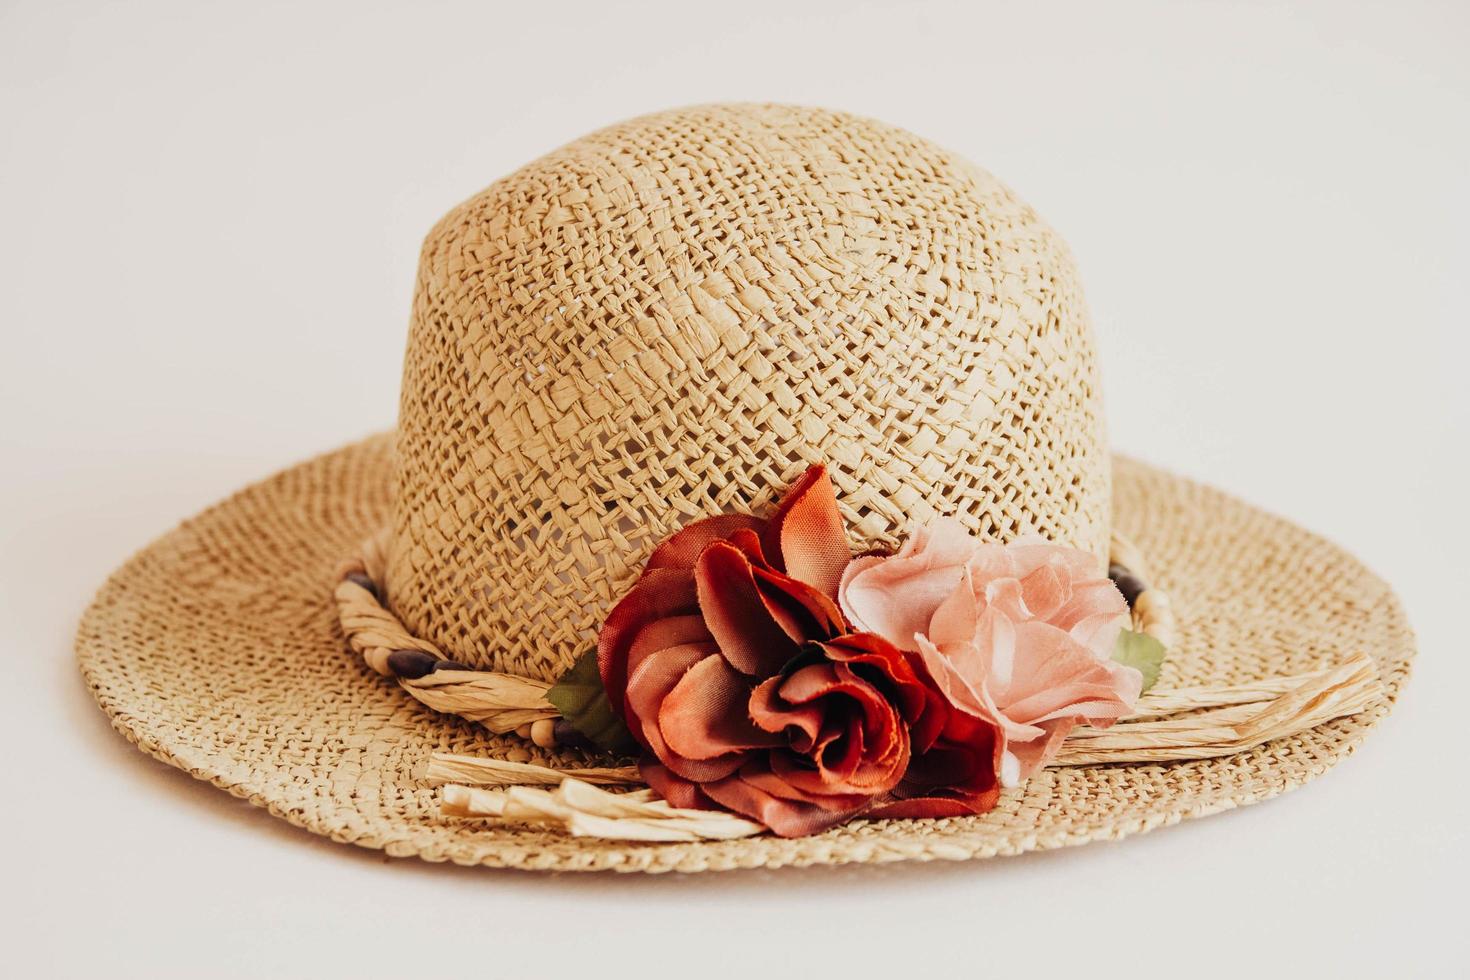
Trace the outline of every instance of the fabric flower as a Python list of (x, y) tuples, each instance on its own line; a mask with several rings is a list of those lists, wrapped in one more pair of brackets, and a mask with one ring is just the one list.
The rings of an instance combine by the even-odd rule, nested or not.
[(940, 816), (981, 812), (993, 806), (998, 793), (993, 766), (995, 735), (989, 724), (956, 713), (920, 658), (876, 635), (852, 632), (835, 600), (851, 556), (826, 467), (814, 466), (791, 489), (768, 520), (733, 514), (697, 521), (666, 540), (654, 551), (634, 589), (611, 611), (599, 638), (598, 662), (608, 699), (645, 751), (639, 767), (646, 782), (677, 807), (724, 808), (760, 821), (782, 837), (810, 834), (855, 816)]
[(996, 728), (995, 766), (1003, 785), (1014, 786), (1051, 759), (1064, 739), (1079, 722), (1105, 728), (1132, 711), (1142, 685), (1142, 674), (1110, 659), (1126, 608), (1125, 600), (1089, 553), (1037, 540), (1004, 545), (978, 542), (953, 519), (940, 519), (915, 531), (895, 555), (857, 558), (847, 566), (840, 587), (840, 605), (854, 629), (872, 631), (900, 649), (918, 654), (956, 713)]

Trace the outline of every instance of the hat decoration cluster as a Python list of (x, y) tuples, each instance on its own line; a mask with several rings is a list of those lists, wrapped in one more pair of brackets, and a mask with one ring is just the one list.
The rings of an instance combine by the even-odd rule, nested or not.
[[(1126, 603), (1088, 553), (1035, 541), (1005, 547), (977, 542), (955, 521), (939, 520), (914, 532), (896, 554), (852, 557), (825, 466), (809, 468), (767, 520), (732, 514), (697, 521), (666, 540), (653, 553), (632, 591), (611, 612), (601, 632), (596, 656), (606, 697), (641, 751), (640, 771), (650, 787), (679, 808), (722, 808), (762, 823), (781, 836), (803, 836), (860, 815), (876, 818), (945, 817), (986, 812), (996, 804), (1000, 783), (1014, 785), (1046, 761), (1069, 731), (1083, 720), (1102, 728), (1131, 711), (1145, 681), (1139, 669), (1110, 659)], [(1163, 648), (1155, 643), (1149, 670), (1155, 675)]]
[(426, 778), (442, 785), (445, 816), (549, 824), (583, 836), (656, 841), (719, 839), (769, 832), (788, 838), (813, 834), (854, 819), (931, 819), (979, 815), (1047, 764), (1167, 761), (1229, 754), (1361, 709), (1377, 695), (1377, 671), (1365, 656), (1328, 670), (1241, 687), (1147, 692), (1158, 678), (1175, 625), (1167, 598), (1117, 561), (1137, 555), (1116, 538), (1107, 576), (1091, 553), (1029, 537), (1005, 544), (980, 541), (948, 517), (913, 528), (897, 551), (852, 554), (826, 466), (809, 467), (767, 517), (727, 513), (693, 521), (655, 547), (636, 583), (607, 615), (596, 645), (555, 683), (469, 668), (409, 634), (382, 600), (382, 540), (343, 567), (336, 596), (348, 641), (370, 664), (424, 703), (550, 748), (562, 745), (637, 763), (567, 768), (436, 753)]

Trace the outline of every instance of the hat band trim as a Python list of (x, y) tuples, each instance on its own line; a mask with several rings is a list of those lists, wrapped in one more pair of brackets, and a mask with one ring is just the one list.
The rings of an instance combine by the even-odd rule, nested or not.
[[(1232, 755), (1366, 709), (1384, 697), (1376, 664), (1362, 652), (1342, 663), (1325, 669), (1238, 685), (1151, 689), (1139, 699), (1134, 712), (1107, 730), (1079, 726), (1068, 735), (1050, 765), (1065, 766), (1186, 761)], [(561, 769), (532, 764), (530, 751), (520, 750), (504, 761), (434, 752), (426, 770), (426, 782), (440, 787), (443, 816), (554, 824), (576, 835), (622, 840), (675, 841), (732, 839), (763, 832), (763, 826), (729, 813), (673, 807), (646, 790), (634, 765)], [(341, 564), (334, 596), (347, 643), (378, 674), (395, 678), (407, 694), (435, 711), (464, 718), (499, 734), (514, 733), (545, 750), (577, 742), (577, 735), (546, 697), (551, 683), (519, 675), (474, 669), (449, 658), (435, 645), (412, 634), (386, 604), (384, 593), (387, 530), (365, 541), (359, 555)], [(1146, 561), (1133, 543), (1116, 533), (1111, 541), (1109, 574), (1128, 600), (1133, 627), (1171, 646), (1177, 631), (1171, 604), (1163, 590), (1147, 585)]]
[[(463, 717), (498, 734), (514, 733), (547, 750), (568, 744), (586, 747), (570, 727), (556, 724), (562, 715), (545, 697), (552, 683), (520, 675), (477, 669), (451, 659), (435, 644), (413, 635), (389, 607), (385, 597), (387, 528), (365, 540), (358, 555), (339, 566), (334, 597), (349, 646), (378, 674), (397, 679), (408, 694), (434, 710)], [(1170, 601), (1164, 590), (1146, 584), (1148, 566), (1139, 549), (1123, 535), (1112, 534), (1108, 572), (1128, 603), (1132, 627), (1171, 648), (1176, 638), (1176, 624)]]

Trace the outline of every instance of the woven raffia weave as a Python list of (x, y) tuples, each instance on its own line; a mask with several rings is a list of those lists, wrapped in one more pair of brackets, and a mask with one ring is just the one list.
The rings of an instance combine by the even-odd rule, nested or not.
[(594, 642), (601, 620), (659, 540), (693, 517), (763, 507), (811, 462), (829, 462), (846, 518), (860, 546), (894, 545), (910, 519), (952, 512), (981, 535), (1009, 540), (1026, 530), (1107, 555), (1109, 479), (1090, 330), (1073, 265), (1060, 239), (995, 178), (908, 132), (838, 113), (777, 106), (714, 106), (645, 117), (596, 133), (534, 162), (451, 211), (429, 234), (422, 253), (401, 398), (399, 487), (387, 585), (393, 608), (414, 633), (472, 665), (552, 680)]
[[(85, 678), (117, 729), (147, 752), (319, 834), (403, 856), (538, 869), (658, 871), (989, 856), (1112, 838), (1266, 798), (1309, 780), (1346, 755), (1390, 708), (1407, 676), (1414, 642), (1390, 589), (1332, 544), (1200, 485), (1107, 454), (1090, 333), (1072, 264), (1060, 240), (995, 179), (914, 136), (877, 124), (815, 109), (708, 107), (644, 118), (598, 133), (535, 162), (451, 212), (427, 238), (414, 303), (398, 431), (313, 460), (246, 490), (157, 541), (112, 576), (82, 620), (76, 644)], [(1229, 757), (1182, 763), (1044, 769), (983, 816), (937, 821), (854, 822), (813, 837), (653, 845), (572, 838), (555, 831), (444, 818), (423, 769), (433, 751), (571, 766), (590, 764), (425, 708), (347, 649), (332, 599), (340, 562), (389, 527), (387, 601), (414, 633), (473, 665), (550, 680), (594, 641), (599, 622), (661, 538), (686, 521), (724, 511), (761, 511), (809, 462), (828, 461), (855, 547), (894, 544), (910, 520), (951, 512), (978, 534), (1007, 540), (1029, 530), (1106, 555), (1111, 524), (1146, 554), (1154, 585), (1171, 595), (1179, 629), (1160, 686), (1233, 685), (1336, 665), (1365, 650), (1379, 665), (1385, 695), (1368, 710)]]
[(329, 597), (339, 559), (388, 518), (393, 498), (390, 440), (382, 437), (315, 460), (245, 491), (184, 525), (131, 560), (111, 578), (83, 619), (77, 644), (86, 680), (119, 731), (146, 751), (319, 834), (400, 855), (536, 869), (656, 871), (983, 857), (1113, 838), (1270, 797), (1318, 775), (1349, 753), (1390, 707), (1406, 679), (1414, 644), (1398, 603), (1386, 585), (1332, 544), (1198, 484), (1120, 459), (1115, 468), (1115, 523), (1148, 553), (1156, 580), (1174, 596), (1182, 638), (1167, 662), (1161, 686), (1238, 683), (1341, 661), (1363, 649), (1380, 663), (1386, 697), (1373, 709), (1231, 757), (1187, 763), (1044, 769), (985, 816), (937, 821), (859, 822), (796, 841), (766, 837), (696, 844), (635, 844), (578, 839), (525, 827), (492, 827), (440, 817), (437, 793), (420, 778), (431, 751), (446, 751), (567, 765), (587, 762), (578, 755), (556, 756), (421, 706), (347, 650)]

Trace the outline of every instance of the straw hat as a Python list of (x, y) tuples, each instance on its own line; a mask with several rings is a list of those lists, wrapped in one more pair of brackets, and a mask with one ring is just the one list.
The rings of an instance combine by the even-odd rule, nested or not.
[[(287, 469), (189, 520), (130, 560), (107, 581), (81, 622), (76, 646), (86, 680), (118, 731), (144, 750), (310, 831), (400, 856), (537, 869), (681, 870), (991, 856), (1117, 837), (1267, 798), (1306, 782), (1342, 759), (1389, 710), (1408, 674), (1414, 640), (1390, 588), (1335, 546), (1224, 494), (1108, 452), (1096, 358), (1078, 278), (1063, 242), (1003, 184), (953, 155), (899, 129), (838, 113), (789, 106), (708, 106), (643, 117), (593, 134), (532, 163), (448, 212), (423, 244), (396, 430)], [(779, 838), (748, 817), (658, 803), (622, 760), (587, 749), (566, 702), (550, 689), (581, 663), (660, 541), (691, 522), (719, 514), (767, 514), (812, 465), (824, 463), (853, 552), (893, 550), (912, 524), (947, 515), (978, 539), (1005, 543), (1030, 534), (1092, 554), (1130, 602), (1131, 627), (1168, 647), (1158, 682), (1113, 729), (1077, 728), (1045, 767), (1000, 792), (987, 813), (931, 819), (853, 819), (813, 835)]]

